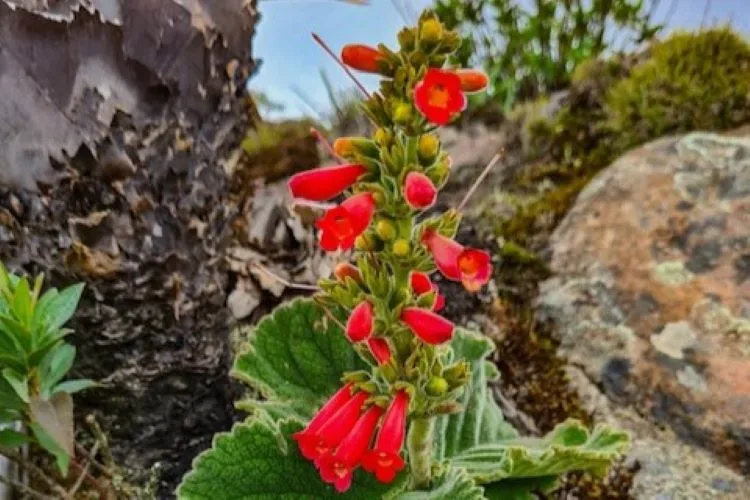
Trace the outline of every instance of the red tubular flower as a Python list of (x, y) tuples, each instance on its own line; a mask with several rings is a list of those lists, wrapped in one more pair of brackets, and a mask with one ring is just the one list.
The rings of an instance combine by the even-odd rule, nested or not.
[(408, 392), (402, 390), (397, 393), (386, 411), (373, 449), (362, 458), (362, 465), (365, 470), (375, 475), (378, 481), (385, 483), (390, 483), (404, 466), (404, 461), (400, 454), (404, 442), (406, 419), (409, 402)]
[(389, 346), (386, 340), (382, 338), (371, 338), (367, 340), (370, 351), (380, 365), (385, 364), (389, 362), (391, 358), (391, 354)]
[(354, 308), (348, 319), (346, 326), (346, 334), (350, 341), (354, 343), (363, 341), (371, 336), (373, 328), (374, 313), (372, 304), (367, 301), (363, 301)]
[(322, 167), (298, 173), (291, 177), (288, 184), (291, 193), (294, 198), (300, 198), (313, 201), (326, 201), (340, 194), (355, 183), (360, 176), (364, 174), (366, 170), (363, 165), (355, 164), (347, 164)]
[(329, 399), (308, 424), (306, 428), (294, 434), (293, 437), (297, 442), (304, 457), (308, 459), (313, 459), (315, 455), (315, 445), (317, 441), (315, 435), (326, 422), (353, 398), (351, 391), (354, 384), (350, 383), (344, 386), (340, 389)]
[(337, 491), (341, 493), (349, 489), (352, 481), (353, 471), (359, 466), (363, 456), (369, 447), (374, 431), (383, 411), (380, 407), (373, 405), (359, 418), (333, 454), (323, 457), (320, 463), (320, 470), (321, 478), (326, 482), (334, 485)]
[(347, 66), (360, 71), (372, 73), (381, 73), (381, 66), (384, 62), (383, 55), (376, 49), (366, 45), (360, 44), (347, 44), (342, 48), (341, 55), (341, 59)]
[(349, 198), (336, 207), (327, 211), (323, 217), (316, 222), (316, 226), (321, 230), (320, 246), (324, 251), (334, 251), (338, 249), (347, 250), (353, 246), (356, 238), (364, 232), (370, 224), (375, 210), (375, 202), (371, 193), (360, 193)]
[(487, 252), (472, 248), (465, 248), (457, 242), (441, 235), (433, 230), (429, 230), (422, 236), (422, 242), (430, 251), (436, 266), (445, 277), (454, 281), (460, 281), (468, 291), (475, 292), (487, 283), (491, 277), (492, 272), (491, 257)]
[(404, 197), (408, 205), (412, 208), (418, 210), (424, 210), (434, 205), (437, 197), (437, 190), (433, 182), (424, 174), (416, 172), (411, 172), (406, 175), (404, 186)]
[(312, 433), (303, 431), (300, 437), (295, 437), (303, 455), (306, 459), (314, 461), (315, 465), (319, 467), (320, 459), (330, 453), (342, 440), (347, 435), (347, 431), (356, 423), (365, 401), (369, 396), (368, 392), (360, 391), (336, 411)]
[(410, 307), (403, 310), (400, 318), (412, 331), (419, 338), (426, 343), (434, 345), (442, 343), (451, 339), (454, 331), (454, 326), (452, 322), (433, 312), (422, 308)]
[(412, 271), (410, 274), (410, 285), (415, 294), (420, 295), (433, 291), (437, 294), (433, 305), (432, 310), (436, 312), (442, 310), (445, 304), (445, 297), (439, 293), (439, 287), (431, 281), (428, 274), (416, 271)]
[(484, 90), (488, 84), (488, 78), (485, 73), (472, 69), (460, 69), (451, 71), (459, 78), (461, 90), (466, 93), (478, 92)]
[(460, 112), (466, 107), (466, 98), (462, 92), (460, 78), (455, 74), (435, 68), (429, 68), (424, 77), (414, 88), (414, 101), (416, 106), (429, 122), (439, 125), (445, 125), (452, 119), (455, 114)]

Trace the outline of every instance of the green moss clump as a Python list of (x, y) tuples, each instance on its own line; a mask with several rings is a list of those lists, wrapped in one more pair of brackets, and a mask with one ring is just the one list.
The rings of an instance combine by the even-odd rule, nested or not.
[(607, 126), (619, 136), (618, 145), (622, 150), (666, 134), (696, 130), (725, 130), (750, 121), (750, 45), (739, 35), (727, 27), (695, 33), (677, 33), (652, 47), (650, 58), (635, 68), (630, 76), (616, 84), (608, 93), (606, 104), (608, 119)]
[(726, 130), (750, 122), (750, 45), (727, 27), (694, 33), (678, 33), (652, 46), (648, 52), (632, 56), (616, 56), (607, 60), (591, 60), (578, 67), (573, 76), (566, 103), (552, 119), (536, 118), (524, 126), (530, 137), (525, 143), (534, 148), (525, 155), (535, 161), (521, 169), (513, 181), (513, 191), (524, 202), (513, 205), (513, 216), (499, 221), (495, 226), (497, 235), (534, 248), (543, 246), (546, 236), (558, 223), (575, 201), (579, 193), (595, 175), (631, 148), (667, 134), (699, 130)]

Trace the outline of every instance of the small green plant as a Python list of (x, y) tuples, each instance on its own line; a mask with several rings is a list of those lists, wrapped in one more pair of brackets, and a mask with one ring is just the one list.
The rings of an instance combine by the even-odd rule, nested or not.
[[(575, 419), (561, 423), (544, 438), (522, 438), (504, 418), (487, 384), (498, 377), (497, 367), (488, 360), (493, 351), (492, 342), (481, 334), (461, 329), (439, 313), (450, 298), (442, 294), (430, 274), (438, 271), (444, 279), (461, 283), (468, 292), (477, 292), (492, 279), (492, 259), (488, 252), (463, 246), (455, 238), (463, 207), (477, 184), (459, 205), (439, 214), (430, 211), (449, 175), (451, 162), (434, 131), (458, 117), (466, 104), (466, 93), (482, 91), (488, 83), (485, 74), (470, 69), (446, 68), (444, 63), (460, 44), (458, 34), (445, 28), (431, 11), (424, 12), (416, 25), (399, 32), (400, 50), (355, 44), (343, 47), (340, 60), (347, 67), (384, 76), (379, 92), (367, 96), (363, 109), (376, 128), (372, 137), (340, 137), (329, 149), (343, 162), (295, 174), (289, 181), (290, 192), (297, 201), (325, 211), (317, 222), (320, 247), (341, 257), (331, 278), (321, 279), (312, 300), (301, 298), (279, 308), (242, 336), (244, 343), (231, 373), (254, 389), (253, 395), (237, 403), (251, 416), (228, 432), (216, 436), (212, 448), (198, 457), (176, 493), (183, 500), (218, 500), (234, 498), (278, 498), (435, 499), (532, 498), (533, 492), (554, 490), (559, 476), (573, 469), (603, 475), (628, 446), (628, 434), (604, 425), (590, 431)], [(339, 204), (330, 201), (347, 194)]]
[(620, 46), (628, 42), (640, 43), (653, 37), (663, 26), (651, 22), (652, 9), (646, 9), (644, 0), (594, 0), (587, 2), (568, 0), (534, 0), (532, 9), (525, 8), (512, 0), (436, 0), (436, 13), (449, 28), (460, 30), (464, 35), (463, 45), (456, 55), (456, 61), (463, 64), (474, 61), (482, 64), (488, 73), (491, 83), (489, 97), (503, 105), (507, 112), (517, 100), (531, 98), (567, 87), (574, 69), (584, 61), (614, 47), (615, 35)]
[(0, 446), (13, 449), (32, 441), (53, 455), (61, 473), (66, 476), (74, 447), (71, 394), (95, 385), (91, 380), (63, 380), (72, 366), (75, 356), (75, 348), (63, 340), (72, 331), (64, 327), (75, 311), (83, 289), (83, 284), (74, 285), (61, 291), (51, 288), (42, 293), (43, 278), (40, 274), (32, 283), (26, 278), (10, 273), (0, 263), (0, 415), (0, 422), (6, 426), (20, 423), (20, 431), (7, 428), (0, 431)]

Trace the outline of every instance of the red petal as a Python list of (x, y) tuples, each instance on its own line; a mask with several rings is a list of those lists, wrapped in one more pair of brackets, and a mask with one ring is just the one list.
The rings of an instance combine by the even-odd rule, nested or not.
[(326, 201), (338, 195), (355, 183), (359, 177), (366, 172), (365, 166), (357, 164), (346, 164), (322, 167), (298, 173), (291, 177), (288, 184), (293, 197), (316, 201)]
[(400, 390), (394, 397), (385, 413), (377, 439), (375, 449), (380, 452), (385, 452), (394, 454), (398, 454), (403, 446), (405, 434), (406, 418), (409, 405), (409, 396), (406, 391)]
[(367, 339), (371, 335), (373, 327), (373, 305), (366, 301), (363, 301), (354, 308), (346, 324), (346, 334), (350, 341), (356, 343)]
[(435, 203), (437, 195), (437, 189), (431, 180), (424, 174), (416, 172), (411, 172), (406, 175), (404, 186), (404, 197), (408, 205), (413, 209), (422, 210), (429, 208)]
[(431, 291), (435, 288), (428, 274), (422, 272), (416, 271), (412, 271), (410, 274), (410, 285), (415, 294), (420, 295)]
[(468, 291), (475, 292), (477, 291), (488, 282), (492, 274), (491, 258), (489, 253), (476, 249), (470, 248), (463, 251), (458, 258), (458, 266), (461, 277), (461, 282)]
[(442, 343), (452, 338), (454, 327), (453, 323), (429, 310), (418, 308), (406, 308), (402, 313), (400, 318), (412, 331), (415, 335), (425, 342), (433, 345)]
[(371, 352), (380, 365), (385, 364), (389, 362), (391, 357), (390, 349), (388, 343), (385, 339), (381, 338), (371, 338), (367, 340), (368, 346)]
[(445, 296), (439, 293), (437, 293), (435, 301), (433, 307), (433, 311), (438, 312), (442, 310), (445, 306), (446, 301), (445, 300)]
[(366, 192), (354, 195), (342, 202), (340, 206), (345, 209), (350, 215), (353, 229), (358, 235), (365, 231), (370, 226), (375, 209), (375, 202), (371, 193)]
[(461, 274), (458, 265), (458, 258), (464, 250), (464, 247), (455, 241), (439, 234), (433, 230), (429, 230), (423, 237), (423, 242), (429, 249), (433, 257), (435, 264), (442, 274), (447, 278), (454, 281), (461, 281)]
[(341, 57), (342, 61), (348, 66), (361, 71), (373, 73), (378, 73), (380, 70), (380, 63), (384, 58), (377, 49), (361, 44), (349, 44), (342, 47)]
[(369, 394), (365, 392), (359, 392), (354, 395), (352, 399), (343, 406), (323, 424), (315, 435), (317, 439), (315, 447), (315, 453), (312, 459), (316, 461), (316, 465), (319, 465), (319, 460), (336, 447), (345, 437), (348, 431), (357, 421), (363, 405)]

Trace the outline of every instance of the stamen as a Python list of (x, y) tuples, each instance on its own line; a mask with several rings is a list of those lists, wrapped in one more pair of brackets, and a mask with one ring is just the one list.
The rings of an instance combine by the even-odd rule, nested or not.
[(370, 99), (370, 95), (365, 88), (348, 68), (331, 49), (321, 37), (315, 33), (311, 33), (313, 38), (323, 49), (327, 53), (341, 66), (346, 73), (352, 80), (355, 84), (363, 93), (367, 99)]
[(310, 132), (317, 141), (322, 144), (329, 154), (334, 158), (340, 162), (345, 162), (345, 160), (336, 154), (331, 144), (321, 132), (315, 128), (311, 126)]
[(293, 283), (279, 276), (265, 266), (259, 263), (255, 262), (249, 262), (248, 265), (249, 267), (253, 267), (259, 270), (271, 278), (277, 281), (282, 284), (288, 288), (301, 290), (316, 291), (320, 291), (320, 288), (316, 285)]
[(323, 210), (328, 210), (336, 207), (337, 205), (333, 203), (318, 202), (310, 200), (299, 198), (295, 198), (292, 202), (292, 206), (304, 206), (316, 209)]
[(477, 178), (458, 206), (457, 211), (461, 212), (469, 200), (492, 169), (498, 163), (505, 157), (505, 149), (500, 149), (502, 150), (495, 154), (488, 164)]

